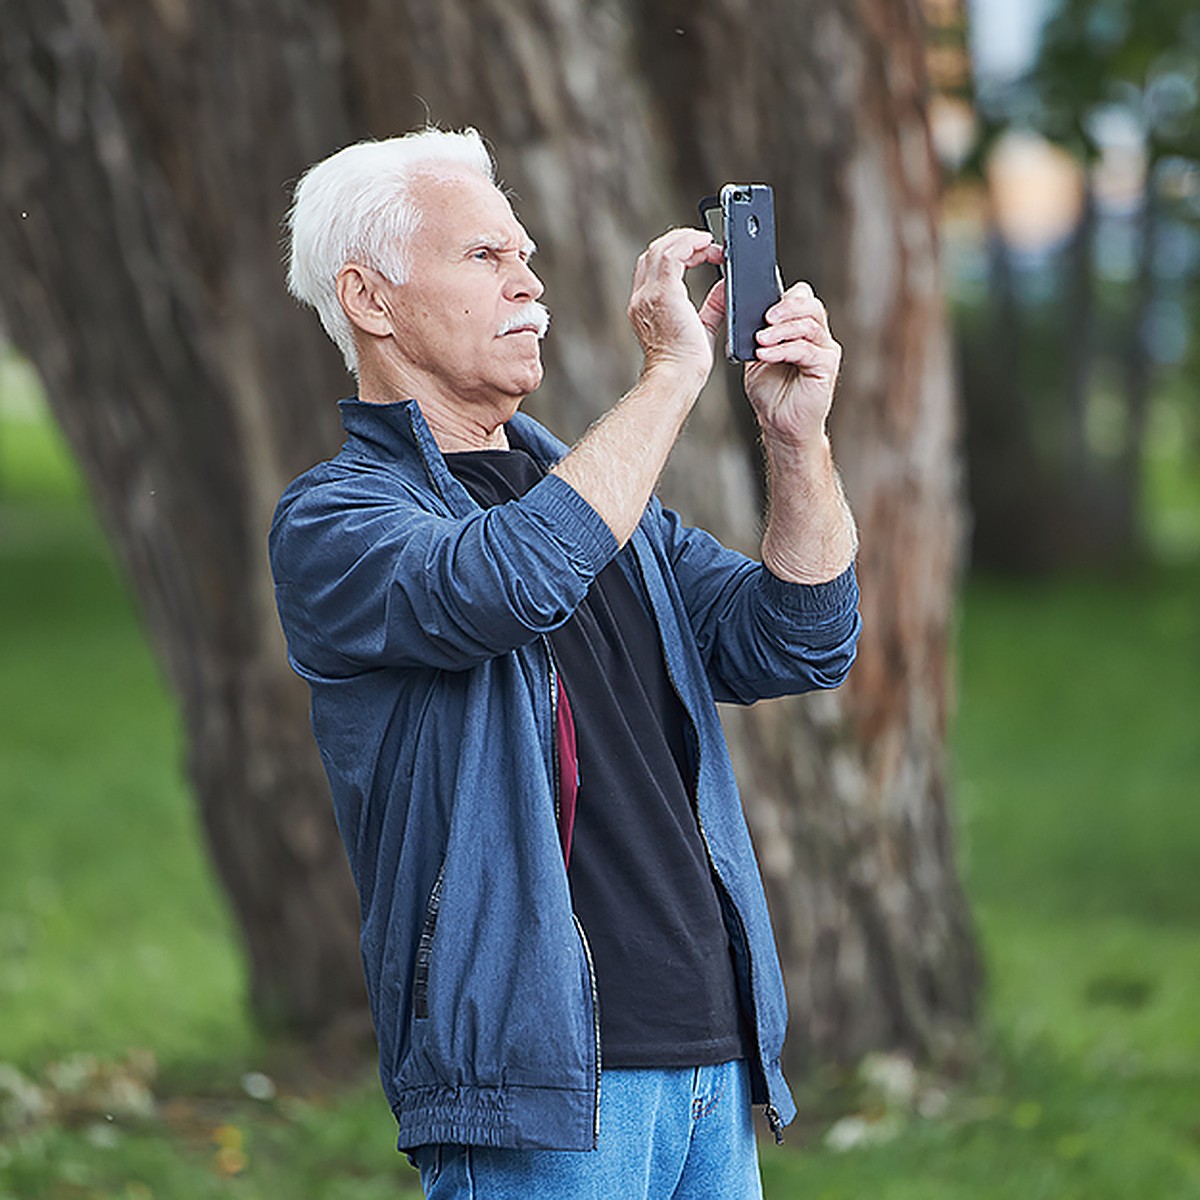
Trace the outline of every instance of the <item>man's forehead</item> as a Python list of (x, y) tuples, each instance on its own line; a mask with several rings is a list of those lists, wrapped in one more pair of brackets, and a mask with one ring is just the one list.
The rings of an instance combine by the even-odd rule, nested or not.
[(456, 241), (506, 245), (513, 244), (532, 252), (532, 239), (517, 218), (507, 197), (498, 187), (480, 173), (454, 165), (447, 165), (443, 170), (435, 166), (420, 169), (413, 177), (412, 196), (427, 222), (430, 217)]

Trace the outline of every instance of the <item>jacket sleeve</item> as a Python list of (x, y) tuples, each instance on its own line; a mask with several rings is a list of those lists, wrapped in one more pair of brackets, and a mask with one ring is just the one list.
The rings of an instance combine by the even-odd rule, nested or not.
[(666, 551), (716, 699), (745, 704), (770, 697), (836, 687), (844, 680), (854, 660), (861, 622), (858, 610), (858, 589), (853, 565), (832, 581), (811, 586), (783, 581), (758, 562), (726, 548), (706, 532), (684, 525), (674, 511), (657, 509)]
[(422, 666), (450, 670), (466, 669), (526, 643), (563, 623), (583, 598), (595, 575), (616, 554), (616, 539), (597, 513), (564, 480), (549, 474), (520, 499), (459, 518), (430, 512), (416, 497), (375, 482), (331, 477), (289, 490), (280, 502), (269, 539), (278, 606), (294, 665), (335, 676), (383, 666)]

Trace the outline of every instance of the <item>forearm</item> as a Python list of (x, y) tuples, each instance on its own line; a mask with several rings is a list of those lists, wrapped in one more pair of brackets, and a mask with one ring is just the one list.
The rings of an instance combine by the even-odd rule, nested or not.
[(614, 407), (589, 430), (568, 456), (552, 469), (569, 484), (601, 515), (621, 546), (632, 536), (704, 380), (697, 371), (671, 363), (647, 367), (636, 385)]
[(809, 584), (823, 583), (838, 577), (853, 562), (857, 549), (857, 534), (854, 520), (844, 494), (827, 437), (823, 434), (799, 445), (765, 437), (769, 504), (767, 525), (762, 544), (761, 561), (775, 576), (790, 582)]
[(701, 264), (720, 262), (721, 253), (706, 232), (676, 228), (656, 239), (638, 259), (628, 313), (643, 352), (645, 364), (639, 381), (611, 411), (596, 424), (554, 470), (601, 516), (621, 546), (627, 541), (638, 524), (677, 437), (711, 369), (716, 331), (722, 316), (720, 284), (714, 285), (698, 312), (692, 305), (683, 281), (686, 271)]

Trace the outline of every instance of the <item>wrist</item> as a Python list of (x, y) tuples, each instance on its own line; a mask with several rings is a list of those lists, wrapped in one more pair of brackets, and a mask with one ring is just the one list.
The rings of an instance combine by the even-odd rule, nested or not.
[(823, 423), (806, 435), (793, 430), (785, 432), (766, 427), (760, 427), (763, 448), (768, 460), (779, 464), (800, 465), (815, 464), (832, 461), (832, 446)]
[(660, 353), (645, 355), (639, 378), (639, 383), (655, 389), (688, 397), (689, 403), (695, 400), (707, 379), (709, 367), (693, 360)]

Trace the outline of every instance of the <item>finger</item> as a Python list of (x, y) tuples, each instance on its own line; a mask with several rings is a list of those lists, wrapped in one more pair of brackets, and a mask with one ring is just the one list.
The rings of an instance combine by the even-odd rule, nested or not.
[(667, 230), (652, 241), (647, 248), (652, 253), (661, 250), (668, 250), (683, 246), (688, 247), (688, 252), (696, 248), (711, 244), (713, 240), (712, 235), (706, 230), (690, 227), (676, 227)]
[(824, 323), (828, 325), (828, 316), (826, 307), (816, 295), (809, 284), (800, 282), (789, 288), (777, 302), (769, 308), (766, 315), (768, 323), (785, 320), (795, 316), (814, 315)]
[(661, 277), (681, 275), (685, 270), (704, 262), (720, 262), (720, 249), (714, 244), (711, 233), (696, 229), (681, 228), (668, 231), (653, 241), (644, 253), (647, 273), (657, 274)]
[(772, 345), (796, 339), (803, 339), (824, 345), (832, 343), (833, 339), (826, 325), (815, 315), (810, 313), (765, 326), (756, 333), (756, 339), (760, 345)]
[(807, 300), (818, 299), (812, 286), (808, 281), (800, 280), (786, 288), (781, 299), (794, 299)]
[(764, 320), (767, 326), (772, 327), (794, 321), (808, 318), (814, 320), (822, 329), (829, 330), (828, 315), (823, 305), (813, 297), (806, 300), (795, 299), (790, 301), (777, 303), (767, 310)]
[(818, 345), (809, 340), (798, 339), (776, 345), (760, 346), (756, 352), (756, 359), (761, 362), (791, 365), (807, 373), (835, 375), (840, 364), (842, 352), (841, 347), (835, 342), (828, 345)]
[(714, 345), (721, 325), (725, 316), (725, 289), (723, 280), (718, 280), (710, 289), (697, 312), (704, 327)]
[(643, 251), (636, 260), (633, 282), (634, 291), (644, 284), (647, 272), (647, 252)]
[(684, 265), (690, 268), (705, 263), (713, 265), (721, 265), (724, 261), (724, 252), (721, 246), (715, 243), (711, 243), (693, 252)]

